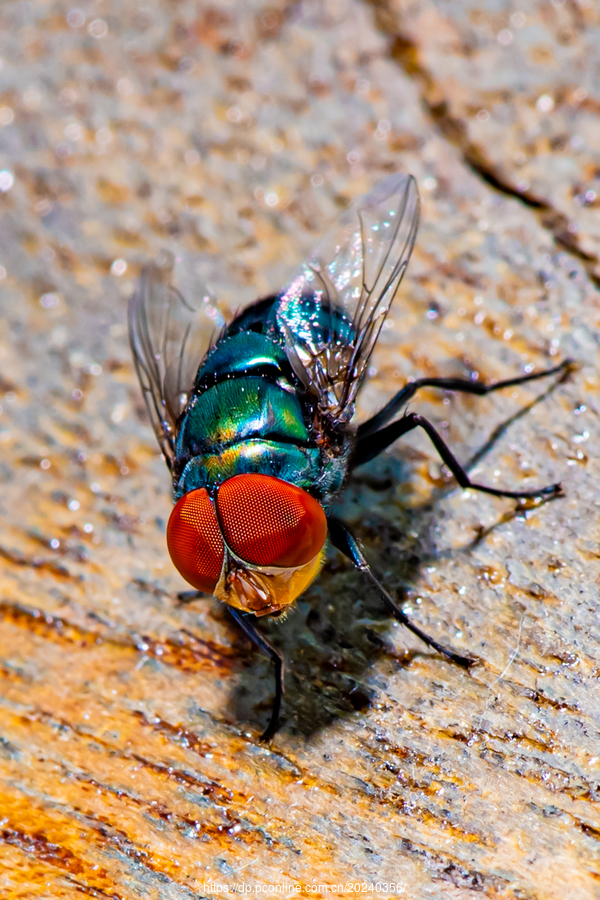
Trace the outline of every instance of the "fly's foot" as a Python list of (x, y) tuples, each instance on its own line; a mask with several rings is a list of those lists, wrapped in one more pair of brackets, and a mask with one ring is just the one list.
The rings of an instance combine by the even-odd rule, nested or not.
[(566, 382), (572, 374), (582, 369), (583, 364), (579, 361), (568, 358), (562, 363), (563, 371), (558, 383), (562, 384)]
[(518, 507), (521, 509), (533, 509), (541, 505), (549, 500), (565, 496), (562, 484), (557, 483), (541, 489), (537, 492), (533, 493), (529, 496), (523, 497), (518, 499)]
[(541, 493), (545, 496), (555, 497), (564, 496), (563, 486), (560, 482), (549, 486), (543, 489)]
[(453, 651), (446, 651), (444, 654), (448, 660), (464, 669), (469, 670), (474, 667), (480, 665), (481, 661), (476, 658), (463, 656), (458, 654)]
[[(480, 665), (481, 661), (478, 659), (473, 657), (463, 656), (447, 648), (430, 638), (426, 642), (428, 646), (429, 646), (450, 662), (459, 666), (464, 669), (469, 670), (475, 666)], [(419, 636), (423, 639), (422, 635)]]

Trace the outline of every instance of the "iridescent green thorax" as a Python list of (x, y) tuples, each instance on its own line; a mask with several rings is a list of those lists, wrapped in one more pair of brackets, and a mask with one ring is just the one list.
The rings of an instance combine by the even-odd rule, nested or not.
[(270, 440), (306, 445), (309, 439), (309, 432), (303, 419), (301, 407), (296, 394), (262, 376), (247, 375), (218, 383), (201, 394), (194, 397), (188, 409), (179, 434), (179, 446), (188, 448), (192, 455), (210, 453), (252, 438), (266, 438)]
[[(312, 427), (314, 411), (310, 393), (304, 390), (293, 372), (284, 349), (284, 340), (277, 323), (279, 297), (253, 305), (234, 321), (200, 366), (192, 395), (184, 412), (179, 430), (176, 452), (179, 471), (176, 493), (178, 497), (196, 488), (205, 487), (209, 490), (234, 475), (250, 473), (267, 474), (298, 485), (324, 502), (341, 487), (345, 476), (350, 448), (348, 440), (333, 454), (317, 442)], [(324, 327), (308, 316), (302, 325), (305, 330)]]

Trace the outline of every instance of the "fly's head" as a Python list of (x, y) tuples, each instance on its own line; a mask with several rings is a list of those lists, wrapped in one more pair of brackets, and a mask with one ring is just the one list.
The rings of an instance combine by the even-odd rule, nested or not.
[(258, 616), (278, 614), (291, 604), (317, 576), (324, 559), (327, 524), (325, 513), (319, 502), (301, 488), (271, 476), (256, 474), (244, 474), (231, 477), (221, 484), (213, 499), (203, 487), (182, 496), (172, 511), (167, 528), (167, 542), (172, 561), (185, 580), (200, 591), (213, 594), (231, 606)]

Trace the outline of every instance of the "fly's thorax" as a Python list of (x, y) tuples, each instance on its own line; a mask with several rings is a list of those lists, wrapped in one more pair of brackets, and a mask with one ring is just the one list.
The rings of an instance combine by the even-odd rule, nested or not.
[(167, 541), (171, 557), (177, 569), (190, 584), (200, 590), (212, 593), (228, 604), (256, 615), (275, 614), (289, 606), (319, 573), (324, 558), (327, 524), (324, 510), (315, 498), (296, 485), (266, 475), (240, 475), (227, 480), (212, 495), (204, 488), (189, 492), (180, 499), (173, 510), (167, 528)]
[(310, 436), (298, 395), (285, 384), (280, 385), (260, 376), (236, 377), (217, 384), (194, 398), (185, 413), (179, 431), (177, 449), (180, 456), (193, 456), (203, 452), (208, 452), (253, 438), (277, 440), (303, 445), (309, 444)]
[(211, 453), (199, 454), (188, 461), (176, 485), (176, 495), (177, 499), (192, 490), (204, 487), (212, 493), (222, 483), (229, 478), (243, 474), (265, 474), (297, 485), (305, 489), (310, 489), (321, 483), (323, 472), (321, 454), (316, 447), (299, 447), (292, 443), (270, 441), (254, 438), (239, 442)]
[(299, 447), (294, 444), (256, 439), (245, 440), (212, 453), (199, 454), (188, 461), (175, 485), (176, 500), (193, 489), (205, 488), (211, 493), (227, 479), (242, 474), (265, 474), (297, 485), (317, 496), (326, 509), (343, 486), (347, 477), (352, 448), (351, 435), (347, 435), (343, 443), (335, 447), (335, 452), (331, 452), (331, 447)]
[(177, 496), (200, 487), (211, 489), (234, 475), (245, 474), (267, 474), (311, 490), (325, 502), (340, 489), (346, 477), (349, 457), (349, 437), (345, 434), (327, 435), (321, 440), (309, 417), (306, 406), (297, 393), (254, 375), (220, 383), (200, 394), (186, 413), (179, 432), (175, 488)]

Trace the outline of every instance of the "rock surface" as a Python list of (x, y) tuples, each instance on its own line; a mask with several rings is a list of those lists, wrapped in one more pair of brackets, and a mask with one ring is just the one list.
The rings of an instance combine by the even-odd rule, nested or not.
[[(388, 0), (288, 3), (84, 2), (77, 9), (56, 0), (24, 0), (0, 5), (0, 405), (0, 682), (0, 893), (6, 898), (185, 898), (217, 896), (224, 885), (301, 886), (304, 896), (347, 896), (349, 884), (400, 882), (400, 887), (367, 896), (553, 898), (600, 896), (599, 482), (600, 388), (598, 377), (600, 147), (598, 61), (600, 14), (592, 0), (526, 4)], [(496, 380), (573, 357), (582, 367), (561, 385), (550, 380), (479, 399), (427, 390), (410, 405), (431, 417), (478, 481), (507, 486), (563, 483), (565, 497), (530, 509), (454, 487), (424, 435), (412, 435), (356, 475), (340, 506), (389, 586), (405, 593), (415, 621), (439, 640), (482, 661), (468, 674), (443, 661), (390, 621), (359, 577), (333, 553), (322, 575), (284, 623), (263, 624), (288, 664), (283, 727), (268, 748), (257, 741), (272, 698), (271, 672), (223, 610), (209, 597), (185, 607), (175, 601), (182, 584), (165, 553), (164, 530), (170, 508), (169, 477), (146, 419), (127, 344), (124, 310), (141, 265), (166, 246), (180, 259), (176, 282), (185, 292), (209, 288), (229, 309), (279, 286), (341, 208), (393, 170), (413, 171), (423, 199), (422, 223), (411, 265), (362, 396), (360, 416), (376, 410), (408, 376), (472, 374)]]

